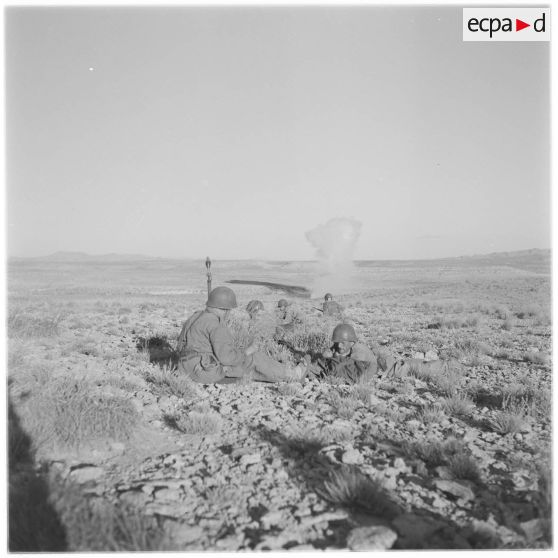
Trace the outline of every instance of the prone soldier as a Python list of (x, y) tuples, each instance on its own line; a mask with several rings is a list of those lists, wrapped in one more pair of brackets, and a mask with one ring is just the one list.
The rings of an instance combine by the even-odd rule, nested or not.
[(310, 365), (309, 373), (320, 379), (324, 379), (328, 377), (335, 377), (349, 383), (355, 383), (368, 380), (376, 376), (389, 377), (396, 377), (405, 376), (408, 372), (410, 367), (418, 364), (432, 368), (439, 368), (441, 365), (440, 361), (424, 362), (419, 359), (396, 359), (390, 356), (377, 355), (366, 345), (359, 342), (354, 329), (351, 325), (342, 323), (337, 325), (333, 331), (332, 338), (332, 346), (321, 354), (305, 355), (304, 358)]

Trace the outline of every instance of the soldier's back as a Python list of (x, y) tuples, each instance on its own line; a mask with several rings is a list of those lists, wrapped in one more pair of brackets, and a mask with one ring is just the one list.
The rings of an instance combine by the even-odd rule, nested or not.
[(329, 316), (338, 318), (342, 317), (343, 307), (335, 301), (325, 301), (323, 304), (323, 316)]

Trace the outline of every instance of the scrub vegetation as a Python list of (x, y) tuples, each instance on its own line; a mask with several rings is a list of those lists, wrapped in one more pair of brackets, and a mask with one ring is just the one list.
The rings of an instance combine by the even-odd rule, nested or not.
[[(394, 549), (455, 548), (542, 549), (551, 547), (551, 364), (550, 277), (544, 254), (534, 252), (515, 257), (460, 259), (450, 262), (406, 262), (400, 266), (358, 264), (362, 283), (337, 299), (345, 308), (343, 319), (378, 356), (415, 360), (403, 377), (378, 376), (350, 386), (335, 378), (270, 384), (241, 381), (207, 386), (196, 384), (179, 373), (174, 346), (184, 320), (205, 301), (204, 263), (150, 260), (131, 262), (11, 261), (9, 265), (8, 364), (9, 549), (13, 551), (264, 550), (344, 549), (354, 541), (358, 529), (378, 525), (393, 532), (387, 539)], [(258, 284), (234, 285), (240, 305), (229, 317), (238, 348), (255, 340), (268, 355), (294, 367), (306, 354), (326, 351), (337, 320), (318, 313), (322, 292), (311, 299), (295, 297)], [(213, 271), (216, 285), (235, 277), (250, 277), (275, 285), (311, 285), (314, 271), (310, 264), (216, 262)], [(273, 325), (276, 301), (286, 296), (303, 318), (294, 329), (278, 333)], [(247, 301), (262, 299), (270, 327), (255, 328), (244, 311)], [(423, 364), (439, 360), (436, 368)]]

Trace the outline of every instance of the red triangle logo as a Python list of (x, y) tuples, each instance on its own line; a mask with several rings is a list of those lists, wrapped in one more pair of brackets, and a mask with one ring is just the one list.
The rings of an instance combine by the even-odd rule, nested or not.
[(519, 19), (516, 19), (516, 32), (526, 28), (531, 26), (529, 25), (531, 24), (526, 23), (523, 21)]

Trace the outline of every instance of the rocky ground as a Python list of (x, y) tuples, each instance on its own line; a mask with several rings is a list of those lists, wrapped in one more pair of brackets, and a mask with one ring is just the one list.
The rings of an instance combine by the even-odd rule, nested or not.
[[(422, 280), (386, 286), (339, 298), (346, 308), (346, 318), (373, 349), (402, 357), (440, 359), (448, 364), (443, 374), (431, 378), (423, 369), (403, 378), (378, 378), (367, 384), (348, 386), (308, 379), (300, 383), (261, 384), (249, 383), (195, 386), (176, 378), (160, 354), (178, 334), (184, 316), (203, 302), (203, 290), (177, 295), (158, 287), (129, 287), (100, 298), (91, 287), (54, 284), (56, 291), (22, 282), (11, 285), (10, 381), (11, 429), (19, 428), (29, 439), (29, 456), (10, 460), (12, 493), (32, 474), (46, 480), (49, 503), (60, 516), (69, 549), (127, 549), (126, 545), (84, 538), (64, 514), (64, 494), (70, 490), (91, 508), (136, 510), (159, 535), (155, 543), (133, 542), (132, 548), (223, 550), (307, 549), (548, 548), (550, 544), (550, 324), (548, 316), (548, 278), (539, 274), (499, 269), (474, 280), (460, 270), (442, 280), (425, 271)], [(40, 402), (62, 401), (46, 387), (67, 385), (68, 378), (86, 381), (84, 393), (95, 394), (97, 405), (118, 401), (133, 426), (119, 430), (107, 420), (108, 436), (70, 437), (58, 422), (45, 435), (44, 426), (55, 415)], [(298, 306), (311, 317), (305, 329), (331, 331), (333, 325), (311, 310), (318, 302), (299, 299)], [(242, 303), (257, 295), (271, 312), (277, 295), (261, 287), (237, 288)], [(65, 416), (71, 416), (73, 403), (66, 403)]]

